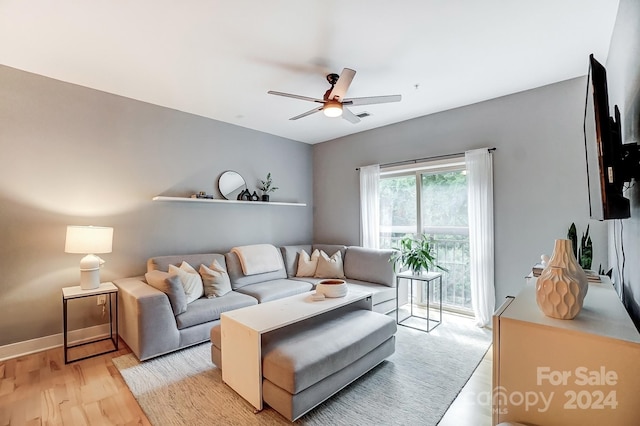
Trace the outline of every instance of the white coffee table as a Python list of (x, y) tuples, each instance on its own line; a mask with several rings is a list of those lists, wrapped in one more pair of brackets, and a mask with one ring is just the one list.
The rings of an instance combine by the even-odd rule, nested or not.
[(282, 328), (344, 306), (355, 304), (361, 309), (373, 310), (371, 293), (350, 289), (346, 297), (336, 298), (327, 298), (318, 302), (312, 299), (314, 292), (308, 292), (272, 301), (227, 312), (221, 314), (221, 352), (223, 369), (222, 374), (223, 381), (250, 403), (258, 410), (263, 409), (262, 390), (262, 335), (268, 332)]

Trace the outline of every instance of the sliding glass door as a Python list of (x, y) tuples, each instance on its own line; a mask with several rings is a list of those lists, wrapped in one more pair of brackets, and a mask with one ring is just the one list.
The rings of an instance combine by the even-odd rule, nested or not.
[[(467, 208), (467, 180), (463, 161), (451, 161), (446, 163), (427, 164), (420, 167), (413, 166), (410, 170), (395, 169), (381, 173), (380, 190), (381, 228), (380, 247), (397, 247), (397, 243), (403, 236), (426, 234), (433, 243), (434, 251), (440, 265), (449, 270), (443, 274), (443, 308), (470, 314), (472, 308), (470, 286), (468, 213)], [(427, 295), (421, 295), (425, 302)], [(432, 291), (440, 291), (437, 287)]]
[(406, 235), (413, 235), (417, 233), (418, 227), (417, 221), (416, 174), (387, 177), (383, 177), (380, 182), (380, 248), (387, 248), (396, 247), (399, 240)]

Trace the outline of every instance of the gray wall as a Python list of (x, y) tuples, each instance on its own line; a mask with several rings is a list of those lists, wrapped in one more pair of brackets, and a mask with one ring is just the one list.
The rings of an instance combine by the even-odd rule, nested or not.
[[(610, 52), (606, 65), (609, 90), (609, 99), (611, 108), (616, 104), (620, 107), (622, 119), (623, 143), (640, 143), (640, 3), (636, 0), (621, 0), (610, 48)], [(636, 180), (626, 195), (631, 199), (631, 218), (610, 223), (611, 264), (618, 263), (620, 271), (625, 257), (623, 274), (617, 274), (618, 283), (624, 279), (623, 292), (623, 299), (636, 324), (640, 329), (640, 265), (638, 261), (640, 257), (640, 187)], [(637, 166), (636, 171), (640, 170)]]
[[(542, 253), (551, 254), (555, 238), (565, 238), (569, 225), (574, 221), (581, 233), (589, 223), (594, 247), (594, 267), (606, 266), (607, 250), (606, 226), (589, 218), (583, 131), (583, 121), (586, 81), (584, 77), (436, 114), (314, 145), (314, 241), (359, 243), (359, 176), (356, 167), (461, 152), (480, 147), (497, 147), (494, 156), (494, 206), (496, 287), (497, 305), (507, 295), (516, 294), (524, 283), (524, 277)], [(588, 61), (585, 57), (585, 75), (588, 68)]]
[[(0, 345), (62, 333), (61, 287), (78, 285), (80, 255), (64, 254), (66, 226), (72, 224), (114, 226), (113, 253), (100, 256), (108, 262), (100, 273), (103, 281), (145, 273), (145, 259), (155, 255), (203, 252), (224, 252), (236, 245), (268, 242), (276, 244), (310, 242), (312, 235), (312, 149), (309, 145), (58, 81), (6, 67), (0, 65), (0, 272)], [(217, 177), (226, 169), (234, 169), (244, 176), (253, 191), (269, 171), (280, 189), (272, 195), (272, 200), (304, 202), (308, 207), (171, 203), (151, 202), (154, 195), (188, 196), (198, 191), (216, 194)], [(76, 327), (84, 327), (101, 321), (94, 300), (75, 309)]]

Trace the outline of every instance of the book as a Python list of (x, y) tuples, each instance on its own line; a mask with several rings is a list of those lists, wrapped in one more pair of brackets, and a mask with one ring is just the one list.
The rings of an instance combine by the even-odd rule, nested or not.
[(592, 270), (584, 270), (585, 274), (586, 273), (588, 281), (591, 282), (601, 282), (601, 279), (597, 272), (596, 272)]
[(544, 270), (545, 266), (544, 266), (540, 263), (536, 263), (532, 268), (532, 273), (534, 277), (536, 277), (540, 276), (541, 272)]
[[(585, 273), (589, 282), (601, 282), (601, 279), (599, 275), (595, 271), (591, 270), (584, 270)], [(535, 277), (539, 277), (545, 267), (542, 264), (538, 263), (532, 267), (532, 275)]]

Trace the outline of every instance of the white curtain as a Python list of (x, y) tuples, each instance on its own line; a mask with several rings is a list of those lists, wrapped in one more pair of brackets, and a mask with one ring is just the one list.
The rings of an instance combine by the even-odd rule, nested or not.
[(361, 246), (369, 248), (379, 248), (379, 184), (380, 168), (377, 164), (360, 168), (360, 195), (362, 238)]
[(470, 258), (470, 272), (472, 304), (477, 325), (483, 327), (491, 324), (492, 317), (495, 307), (494, 268), (494, 237), (493, 214), (493, 186), (492, 155), (487, 148), (465, 152), (465, 159), (467, 172)]

